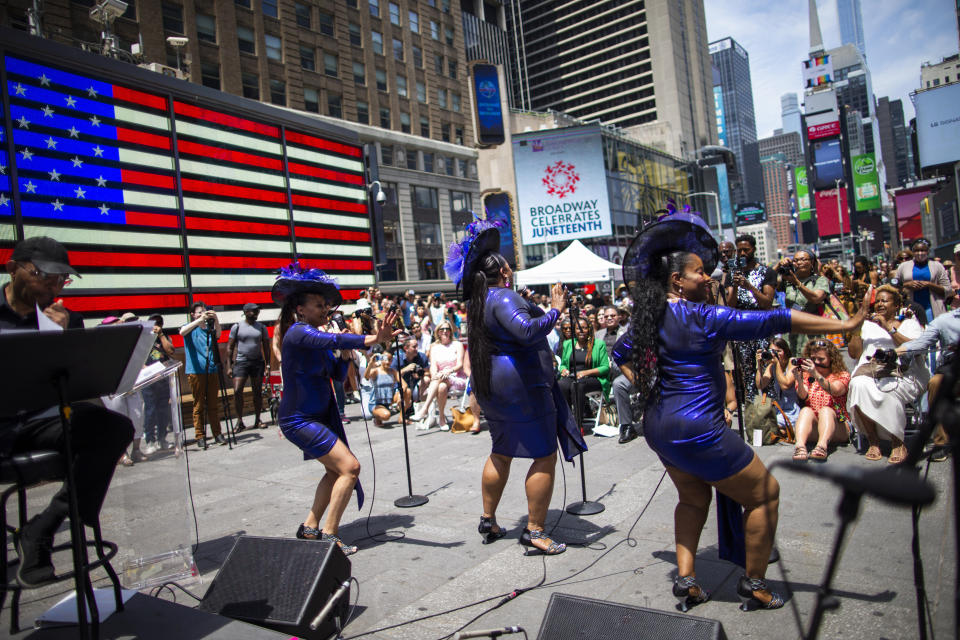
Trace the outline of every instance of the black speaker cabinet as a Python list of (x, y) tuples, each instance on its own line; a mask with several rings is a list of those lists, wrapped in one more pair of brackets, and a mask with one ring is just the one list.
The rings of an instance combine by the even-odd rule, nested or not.
[(351, 563), (335, 543), (326, 541), (240, 536), (200, 603), (199, 609), (310, 640), (322, 640), (334, 635), (346, 620), (349, 607), (349, 591), (340, 599), (330, 615), (314, 632), (309, 629), (309, 624), (320, 611), (334, 591), (351, 576)]
[(551, 597), (538, 634), (537, 640), (578, 640), (582, 639), (599, 640), (727, 640), (722, 624), (718, 621), (681, 614), (619, 604), (583, 597), (554, 593)]

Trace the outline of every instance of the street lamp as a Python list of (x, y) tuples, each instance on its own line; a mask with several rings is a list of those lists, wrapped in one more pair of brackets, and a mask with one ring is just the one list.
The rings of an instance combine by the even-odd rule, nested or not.
[(714, 200), (717, 218), (718, 241), (723, 241), (722, 220), (719, 203), (718, 193), (711, 191), (704, 191), (702, 192), (687, 193), (685, 197), (689, 198), (695, 196), (712, 196)]

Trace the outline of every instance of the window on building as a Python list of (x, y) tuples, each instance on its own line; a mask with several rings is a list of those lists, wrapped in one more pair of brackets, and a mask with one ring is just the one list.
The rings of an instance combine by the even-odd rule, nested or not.
[(369, 10), (371, 15), (375, 17), (380, 17), (380, 4), (379, 0), (369, 0)]
[(441, 54), (434, 54), (434, 60), (435, 70), (438, 75), (443, 75), (444, 70), (443, 57)]
[(423, 68), (423, 58), (422, 49), (418, 46), (412, 44), (413, 61), (415, 68)]
[(273, 35), (265, 34), (265, 47), (267, 58), (278, 61), (282, 60), (282, 43), (281, 38)]
[(416, 170), (418, 169), (418, 154), (416, 150), (407, 150), (405, 156), (406, 154), (406, 165), (407, 169)]
[(386, 129), (390, 129), (391, 125), (391, 114), (389, 108), (380, 108), (379, 112), (380, 122), (380, 127)]
[(280, 106), (286, 106), (286, 84), (284, 81), (276, 79), (270, 79), (270, 95), (271, 103)]
[(353, 23), (349, 23), (349, 36), (350, 44), (354, 46), (361, 47), (362, 45), (362, 34), (360, 25)]
[(383, 38), (381, 33), (377, 31), (371, 31), (371, 36), (374, 54), (383, 55)]
[(183, 6), (169, 2), (162, 2), (162, 22), (164, 31), (182, 34), (184, 33)]
[(391, 2), (389, 4), (389, 16), (391, 24), (398, 26), (401, 26), (401, 19), (400, 8), (398, 4)]
[(436, 21), (430, 20), (430, 30), (432, 39), (436, 40), (440, 40), (440, 24)]
[(935, 78), (933, 81), (933, 85), (935, 86), (939, 86), (940, 84), (940, 80), (939, 78)]
[(440, 108), (447, 109), (447, 90), (443, 88), (437, 88), (437, 103)]
[(332, 36), (334, 35), (334, 15), (321, 11), (318, 16), (318, 27), (321, 34)]
[(410, 10), (408, 13), (408, 22), (411, 32), (415, 33), (419, 33), (419, 15), (416, 11)]
[(342, 99), (340, 94), (329, 92), (327, 94), (327, 107), (328, 115), (332, 117), (342, 118)]
[(306, 70), (315, 71), (316, 69), (315, 52), (313, 48), (305, 46), (300, 46), (300, 53), (301, 67)]
[(427, 5), (430, 7), (436, 7), (436, 0), (426, 0)]
[(275, 18), (278, 17), (278, 0), (262, 0), (262, 7), (264, 15), (270, 16)]
[(451, 7), (450, 0), (441, 0), (441, 8), (444, 13), (448, 13), (448, 15), (451, 11)]
[(446, 175), (451, 176), (455, 176), (455, 163), (453, 158), (445, 158), (445, 171)]
[(394, 166), (395, 158), (394, 151), (394, 147), (386, 145), (381, 145), (381, 164), (385, 166)]
[(472, 197), (470, 193), (457, 191), (450, 191), (451, 205), (451, 212), (461, 213), (464, 212), (468, 212), (472, 210)]
[(441, 132), (441, 137), (442, 141), (447, 142), (451, 142), (450, 128), (450, 124), (445, 122), (440, 124)]
[[(456, 127), (455, 130), (454, 143), (459, 145), (463, 145), (464, 135), (464, 131), (463, 127)], [(464, 163), (467, 161), (463, 161)]]
[(429, 118), (426, 116), (420, 116), (420, 135), (423, 137), (430, 138), (430, 127)]
[(453, 28), (449, 27), (444, 27), (444, 34), (445, 40), (448, 45), (454, 45), (454, 32)]
[(257, 74), (244, 72), (241, 74), (242, 86), (242, 93), (244, 97), (256, 100), (259, 100), (260, 96), (259, 83), (259, 78)]
[(458, 70), (458, 64), (456, 60), (448, 60), (448, 74), (450, 78), (455, 79), (457, 78)]
[(217, 43), (216, 26), (216, 21), (214, 16), (206, 14), (196, 14), (197, 36), (199, 40), (213, 43)]
[(298, 26), (310, 29), (311, 27), (311, 6), (299, 2), (295, 2), (295, 13)]
[(411, 133), (411, 121), (409, 113), (401, 112), (400, 115), (400, 128), (403, 133)]
[(363, 63), (354, 61), (353, 64), (353, 73), (354, 83), (361, 86), (365, 86), (365, 66)]
[(440, 201), (437, 197), (437, 190), (429, 187), (419, 187), (414, 185), (410, 187), (413, 202), (413, 206), (423, 209), (440, 209)]
[(324, 74), (329, 77), (338, 77), (339, 59), (337, 55), (325, 52), (324, 55)]
[(356, 9), (358, 8), (358, 4), (357, 0), (345, 0), (345, 2), (346, 6), (350, 8)]
[[(426, 222), (416, 222), (416, 242), (420, 244), (436, 245), (440, 245), (440, 226), (438, 223)], [(426, 276), (421, 272), (422, 278), (430, 279), (430, 276)]]
[(238, 45), (240, 52), (252, 54), (256, 54), (256, 49), (253, 30), (247, 27), (239, 26), (237, 27)]
[(388, 88), (385, 70), (381, 69), (375, 69), (376, 86), (377, 90), (386, 92)]
[(407, 87), (407, 78), (401, 75), (397, 75), (395, 81), (396, 79), (396, 91), (398, 96), (404, 98), (408, 98)]
[(423, 152), (423, 171), (433, 173), (434, 171), (434, 153)]
[(427, 92), (425, 83), (422, 81), (416, 81), (416, 89), (417, 101), (424, 104), (427, 103)]
[(457, 162), (458, 168), (458, 172), (459, 176), (464, 177), (468, 177), (467, 168), (467, 160), (463, 159), (458, 159)]
[(235, 5), (243, 7), (249, 9), (251, 8), (251, 0), (234, 0), (235, 4)]
[(404, 51), (403, 44), (402, 40), (397, 38), (393, 38), (392, 42), (393, 48), (393, 54), (395, 59), (399, 61), (404, 61)]
[(460, 112), (461, 103), (460, 94), (451, 92), (451, 104), (453, 112)]
[(320, 109), (319, 98), (319, 94), (318, 89), (306, 87), (304, 89), (304, 96), (305, 110), (316, 113), (319, 113)]
[(359, 123), (365, 124), (369, 124), (369, 104), (364, 101), (357, 101), (357, 119)]
[(201, 62), (201, 81), (204, 86), (219, 90), (221, 89), (220, 68), (219, 64), (216, 62)]
[(441, 267), (443, 260), (443, 251), (440, 242), (440, 226), (438, 222), (430, 222), (416, 221), (415, 226), (415, 238), (418, 246), (417, 250), (419, 275), (420, 279), (429, 280), (441, 279)]

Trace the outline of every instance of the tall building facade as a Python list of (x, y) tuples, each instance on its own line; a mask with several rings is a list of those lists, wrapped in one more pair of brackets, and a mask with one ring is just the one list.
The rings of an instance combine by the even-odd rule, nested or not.
[[(697, 0), (607, 0), (558, 3), (510, 1), (505, 14), (518, 67), (514, 72), (514, 105), (537, 111), (560, 110), (582, 121), (595, 120), (629, 130), (640, 127), (644, 134), (665, 139), (661, 146), (674, 155), (691, 157), (697, 149), (717, 142), (712, 120), (710, 72), (703, 4)], [(649, 133), (658, 126), (659, 135)]]
[(841, 113), (855, 111), (859, 112), (859, 119), (862, 136), (862, 150), (866, 153), (878, 152), (879, 139), (876, 121), (876, 111), (873, 96), (871, 75), (865, 59), (855, 45), (848, 44), (826, 51), (833, 63), (834, 79), (832, 86), (837, 96), (837, 104)]
[[(466, 58), (468, 62), (480, 61), (503, 66), (505, 77), (509, 80), (514, 77), (514, 67), (516, 63), (511, 57), (503, 3), (480, 0), (461, 0), (461, 6)], [(510, 108), (519, 108), (514, 102), (515, 97), (514, 92), (504, 87)]]
[(788, 245), (797, 243), (794, 228), (790, 222), (797, 223), (793, 219), (793, 211), (791, 205), (791, 182), (788, 177), (792, 170), (784, 154), (778, 152), (770, 155), (762, 156), (760, 161), (762, 170), (766, 211), (768, 223), (776, 235), (776, 248), (782, 254), (786, 253)]
[(904, 186), (912, 176), (912, 169), (909, 154), (909, 133), (905, 126), (903, 106), (900, 99), (891, 100), (885, 96), (878, 99), (877, 112), (882, 155), (887, 185), (891, 187), (898, 186)]
[(759, 163), (759, 156), (755, 147), (757, 139), (754, 104), (748, 52), (732, 38), (728, 37), (709, 44), (713, 64), (719, 72), (719, 92), (722, 97), (726, 144), (736, 156), (740, 181), (732, 187), (731, 192), (735, 204), (759, 201), (763, 199), (762, 178)]
[(855, 46), (863, 57), (866, 58), (863, 23), (860, 0), (837, 0), (836, 4), (840, 26), (841, 44), (851, 44)]
[(782, 130), (784, 133), (795, 132), (802, 138), (804, 133), (802, 127), (802, 118), (797, 93), (786, 93), (781, 96), (781, 114)]
[(761, 162), (769, 156), (780, 155), (785, 162), (795, 167), (804, 166), (804, 156), (801, 137), (798, 133), (790, 132), (782, 133), (758, 140), (758, 149)]

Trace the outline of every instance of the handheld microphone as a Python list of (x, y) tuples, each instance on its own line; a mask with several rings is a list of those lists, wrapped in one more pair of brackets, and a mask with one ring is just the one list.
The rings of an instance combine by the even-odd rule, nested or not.
[(350, 580), (343, 582), (340, 586), (331, 596), (321, 610), (309, 625), (310, 629), (315, 631), (330, 613), (335, 605), (339, 600), (349, 589), (350, 585)]
[(519, 626), (510, 626), (505, 628), (459, 632), (454, 635), (454, 640), (464, 640), (470, 638), (496, 638), (505, 635), (520, 633), (524, 632), (523, 628)]

